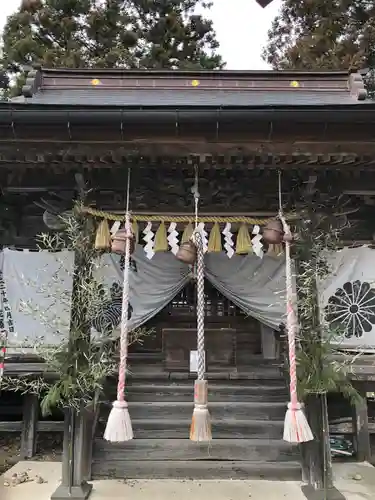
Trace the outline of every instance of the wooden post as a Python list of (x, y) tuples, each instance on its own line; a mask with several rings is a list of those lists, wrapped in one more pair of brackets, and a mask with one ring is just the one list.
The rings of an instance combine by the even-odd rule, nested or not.
[(370, 461), (371, 457), (371, 453), (370, 438), (368, 422), (368, 408), (366, 395), (366, 391), (364, 387), (356, 387), (362, 397), (362, 401), (356, 403), (356, 404), (353, 408), (353, 423), (354, 443), (357, 459), (359, 462)]
[(21, 439), (21, 451), (20, 455), (22, 459), (29, 459), (36, 455), (37, 432), (37, 428), (39, 413), (39, 403), (38, 396), (34, 394), (25, 394), (23, 397), (23, 415)]
[(62, 482), (51, 496), (51, 500), (86, 500), (89, 496), (92, 490), (92, 485), (86, 481), (87, 471), (87, 466), (86, 462), (87, 456), (86, 450), (88, 445), (85, 438), (86, 432), (86, 425), (85, 410), (78, 412), (74, 409), (66, 409), (65, 414), (64, 437), (62, 467)]
[[(87, 219), (84, 214), (78, 211), (75, 216), (80, 226), (80, 232), (82, 239), (75, 248), (74, 271), (71, 305), (71, 317), (68, 350), (75, 362), (69, 368), (69, 372), (72, 377), (77, 377), (77, 371), (87, 368), (87, 353), (89, 348), (91, 319), (88, 312), (87, 297), (85, 289), (92, 278), (92, 266), (91, 257), (87, 255), (94, 247), (92, 222)], [(66, 422), (64, 438), (63, 465), (63, 481), (52, 495), (51, 500), (84, 500), (88, 498), (93, 486), (86, 481), (90, 470), (86, 460), (91, 460), (91, 453), (87, 453), (87, 448), (92, 443), (92, 434), (87, 433), (87, 408), (81, 407), (78, 412), (76, 408), (68, 408), (66, 414)], [(81, 202), (84, 198), (83, 193), (81, 193)]]

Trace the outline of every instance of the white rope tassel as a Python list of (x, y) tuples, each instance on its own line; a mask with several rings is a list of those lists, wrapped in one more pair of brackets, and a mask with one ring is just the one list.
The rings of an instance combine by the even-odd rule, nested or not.
[(207, 404), (207, 382), (205, 379), (205, 349), (204, 326), (204, 254), (202, 238), (198, 227), (194, 234), (195, 243), (197, 247), (197, 340), (198, 368), (197, 379), (195, 383), (194, 404), (195, 402), (190, 432), (190, 440), (197, 442), (208, 442), (212, 440), (211, 424), (211, 420)]

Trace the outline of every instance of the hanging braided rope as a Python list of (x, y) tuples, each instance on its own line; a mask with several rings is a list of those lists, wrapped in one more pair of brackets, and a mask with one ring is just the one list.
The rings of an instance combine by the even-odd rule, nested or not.
[(198, 231), (194, 233), (195, 242), (197, 249), (197, 340), (198, 362), (198, 380), (204, 380), (205, 368), (205, 354), (204, 321), (204, 304), (205, 300), (204, 293), (204, 254), (201, 234)]
[(127, 366), (128, 344), (128, 320), (129, 298), (129, 281), (130, 255), (132, 232), (129, 209), (130, 185), (130, 169), (128, 173), (127, 198), (127, 202), (125, 222), (125, 251), (124, 260), (123, 287), (121, 321), (120, 344), (120, 357), (118, 381), (117, 392), (117, 400), (113, 403), (113, 407), (108, 419), (104, 437), (107, 441), (116, 442), (123, 442), (133, 439), (133, 431), (127, 403), (125, 399), (125, 389)]
[(195, 179), (195, 184), (192, 190), (194, 196), (195, 208), (195, 229), (193, 235), (193, 240), (197, 250), (197, 354), (198, 358), (197, 377), (194, 388), (194, 408), (190, 432), (190, 440), (198, 442), (206, 442), (211, 441), (212, 437), (211, 426), (211, 420), (207, 405), (208, 397), (208, 386), (205, 377), (205, 346), (204, 313), (205, 302), (204, 291), (204, 252), (202, 235), (198, 227), (198, 208), (199, 202), (198, 179), (198, 171), (196, 166)]
[(285, 245), (286, 267), (286, 304), (287, 320), (286, 322), (288, 338), (290, 386), (290, 402), (286, 413), (284, 425), (284, 440), (293, 443), (300, 443), (313, 440), (313, 436), (303, 410), (303, 405), (298, 401), (297, 386), (296, 346), (296, 339), (298, 332), (298, 321), (295, 309), (293, 289), (293, 272), (291, 254), (291, 248), (292, 234), (289, 226), (286, 221), (282, 211), (281, 188), (281, 175), (279, 172), (279, 204), (280, 208), (279, 215), (283, 228)]

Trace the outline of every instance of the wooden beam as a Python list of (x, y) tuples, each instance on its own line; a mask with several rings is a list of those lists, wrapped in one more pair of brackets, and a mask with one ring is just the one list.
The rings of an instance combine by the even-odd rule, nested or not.
[(310, 195), (313, 193), (318, 177), (317, 175), (310, 175), (306, 183), (305, 184), (305, 193)]
[(375, 196), (375, 190), (361, 190), (357, 189), (359, 190), (345, 190), (344, 189), (343, 194), (345, 194), (353, 196), (361, 196), (365, 197), (370, 196)]
[(362, 387), (357, 389), (362, 397), (362, 401), (356, 403), (353, 407), (353, 421), (354, 443), (357, 460), (361, 462), (366, 461), (370, 461), (371, 457), (370, 434), (368, 416), (368, 408), (366, 395), (366, 391)]
[(25, 394), (23, 397), (23, 416), (21, 440), (21, 458), (29, 459), (36, 455), (36, 445), (37, 429), (39, 410), (39, 400), (37, 395), (33, 394)]

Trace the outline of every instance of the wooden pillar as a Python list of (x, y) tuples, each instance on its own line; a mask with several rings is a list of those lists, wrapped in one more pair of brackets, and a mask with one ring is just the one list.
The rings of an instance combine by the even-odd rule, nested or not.
[(37, 428), (39, 413), (39, 400), (37, 395), (33, 394), (25, 394), (23, 397), (23, 415), (21, 439), (21, 451), (20, 455), (22, 459), (29, 459), (35, 456), (36, 452), (37, 434)]
[(99, 414), (100, 406), (98, 402), (95, 407), (86, 410), (87, 413), (85, 429), (85, 464), (83, 472), (83, 476), (84, 480), (89, 481), (92, 479), (92, 475), (91, 471), (92, 465), (92, 460), (93, 446), (95, 437), (95, 433)]
[(261, 335), (262, 353), (264, 359), (277, 359), (277, 344), (274, 332), (271, 328), (261, 323), (260, 327)]
[[(82, 239), (75, 246), (74, 272), (71, 302), (71, 317), (68, 350), (76, 361), (70, 368), (70, 374), (73, 378), (77, 377), (77, 371), (87, 368), (87, 354), (90, 342), (90, 317), (85, 290), (92, 280), (92, 265), (90, 253), (94, 247), (94, 233), (91, 220), (86, 218), (80, 211), (75, 211), (76, 222), (80, 225), (79, 235)], [(87, 453), (87, 446), (91, 444), (92, 436), (88, 444), (87, 419), (87, 410), (82, 407), (79, 412), (74, 408), (68, 408), (66, 415), (66, 423), (64, 439), (62, 483), (52, 495), (51, 500), (84, 500), (88, 498), (92, 489), (92, 485), (86, 482), (89, 469), (87, 460), (92, 457)], [(84, 202), (84, 193), (81, 193), (81, 201)]]
[(92, 485), (87, 482), (87, 469), (88, 471), (87, 459), (91, 459), (91, 454), (88, 458), (87, 449), (87, 419), (85, 410), (78, 412), (73, 409), (67, 409), (65, 413), (64, 437), (63, 448), (62, 471), (62, 482), (51, 496), (51, 500), (86, 500), (89, 496), (92, 490)]
[(357, 460), (361, 462), (366, 461), (370, 461), (371, 457), (371, 453), (370, 438), (368, 420), (368, 408), (366, 395), (366, 391), (364, 387), (356, 387), (361, 396), (362, 400), (356, 403), (353, 409), (353, 422), (354, 444)]
[[(302, 489), (311, 493), (310, 496), (306, 495), (309, 499), (312, 492), (317, 492), (316, 494), (326, 491), (334, 490), (333, 484), (331, 452), (329, 438), (329, 426), (326, 394), (321, 394), (317, 395), (310, 395), (306, 400), (306, 414), (312, 431), (314, 436), (314, 440), (301, 445), (303, 473), (303, 479), (309, 486)], [(334, 498), (343, 498), (334, 496)], [(329, 496), (327, 498), (333, 497)]]

